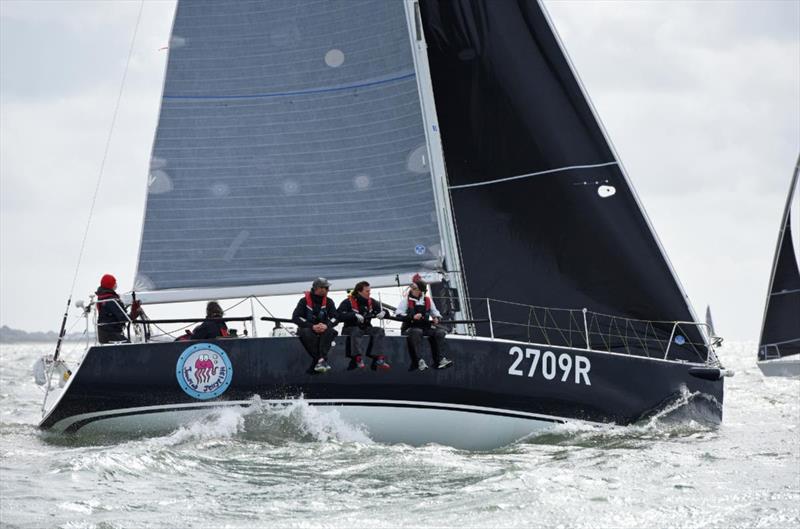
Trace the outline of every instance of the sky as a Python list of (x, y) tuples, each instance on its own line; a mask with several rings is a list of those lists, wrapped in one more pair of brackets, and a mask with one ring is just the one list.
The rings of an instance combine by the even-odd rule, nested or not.
[[(791, 175), (800, 150), (800, 0), (718, 1), (549, 1), (545, 4), (597, 111), (698, 316), (711, 304), (718, 333), (730, 340), (757, 340), (779, 223)], [(70, 289), (140, 4), (136, 1), (0, 0), (0, 324), (27, 330), (57, 330)], [(81, 262), (75, 283), (75, 297), (87, 298), (103, 273), (115, 273), (122, 291), (132, 287), (142, 223), (149, 160), (159, 108), (174, 0), (146, 0)], [(286, 311), (290, 302), (285, 298), (266, 302), (276, 312)]]

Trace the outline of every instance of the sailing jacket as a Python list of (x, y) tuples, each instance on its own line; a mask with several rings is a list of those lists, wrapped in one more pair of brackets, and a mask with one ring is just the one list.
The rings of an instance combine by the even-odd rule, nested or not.
[(306, 295), (298, 301), (297, 305), (292, 315), (293, 322), (300, 328), (309, 328), (318, 323), (325, 323), (329, 328), (333, 328), (336, 324), (337, 314), (335, 304), (332, 300), (326, 297), (318, 296), (310, 292), (306, 292)]
[[(372, 327), (371, 320), (376, 314), (380, 313), (383, 309), (380, 303), (372, 297), (368, 299), (356, 294), (347, 297), (339, 306), (337, 313), (339, 318), (344, 324), (344, 328), (353, 327), (358, 327), (363, 330), (367, 329)], [(359, 323), (355, 313), (361, 314), (364, 318), (363, 323)]]
[(189, 339), (195, 340), (212, 339), (220, 337), (225, 337), (229, 336), (228, 328), (225, 322), (218, 319), (207, 319), (193, 330)]
[(128, 319), (124, 311), (122, 302), (117, 294), (114, 290), (102, 287), (99, 287), (96, 292), (97, 297), (96, 308), (98, 316), (97, 320), (98, 326), (98, 333), (103, 335), (122, 334)]
[[(420, 296), (420, 298), (415, 298), (409, 294), (405, 303), (399, 303), (394, 315), (403, 320), (401, 330), (404, 331), (410, 328), (420, 328), (425, 329), (431, 327), (430, 317), (441, 318), (441, 315), (430, 297), (426, 296)], [(418, 320), (413, 319), (414, 314), (422, 314), (422, 318)]]

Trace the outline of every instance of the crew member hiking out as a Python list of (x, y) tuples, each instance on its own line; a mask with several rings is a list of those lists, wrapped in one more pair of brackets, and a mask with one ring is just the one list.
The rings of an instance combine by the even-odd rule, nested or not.
[(372, 370), (389, 370), (391, 366), (386, 361), (382, 350), (383, 338), (386, 334), (382, 328), (372, 326), (372, 318), (384, 319), (386, 313), (378, 301), (370, 297), (371, 288), (368, 282), (362, 281), (356, 284), (351, 294), (338, 306), (338, 319), (344, 323), (342, 334), (350, 337), (350, 346), (348, 354), (351, 359), (351, 368), (361, 369), (365, 368), (364, 355), (372, 359)]
[(335, 304), (327, 295), (330, 285), (325, 278), (320, 277), (313, 281), (311, 289), (298, 302), (291, 319), (298, 327), (297, 334), (306, 349), (315, 360), (314, 371), (318, 373), (324, 373), (331, 369), (327, 361), (327, 357), (333, 340), (336, 335), (334, 328), (337, 316)]
[(395, 313), (397, 317), (403, 320), (401, 332), (407, 336), (408, 345), (413, 367), (421, 371), (429, 368), (425, 361), (420, 356), (423, 336), (431, 337), (431, 347), (434, 366), (438, 369), (443, 369), (452, 365), (452, 361), (447, 358), (446, 330), (438, 326), (441, 316), (432, 299), (426, 295), (428, 285), (417, 274), (409, 287), (407, 299), (399, 304)]
[(100, 285), (96, 291), (97, 299), (96, 305), (97, 315), (97, 336), (99, 344), (105, 344), (113, 342), (130, 342), (123, 332), (126, 324), (130, 321), (124, 310), (122, 301), (116, 292), (117, 282), (114, 276), (110, 274), (106, 274), (101, 277)]

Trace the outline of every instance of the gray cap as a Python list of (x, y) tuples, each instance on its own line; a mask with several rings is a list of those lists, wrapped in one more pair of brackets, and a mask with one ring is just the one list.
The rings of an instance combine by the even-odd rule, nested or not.
[(322, 287), (330, 287), (330, 284), (326, 278), (322, 277), (318, 277), (313, 281), (312, 285), (312, 289), (314, 289)]

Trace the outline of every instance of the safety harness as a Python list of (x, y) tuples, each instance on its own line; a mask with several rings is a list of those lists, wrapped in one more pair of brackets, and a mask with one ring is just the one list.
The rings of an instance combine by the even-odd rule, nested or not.
[[(357, 296), (350, 295), (350, 302), (352, 307), (355, 312), (360, 313), (360, 308), (357, 300)], [(368, 307), (367, 305), (368, 312), (372, 312), (373, 308), (373, 302), (372, 298), (368, 298)]]
[(306, 305), (308, 320), (310, 322), (320, 322), (328, 320), (327, 311), (327, 295), (323, 296), (318, 316), (315, 316), (313, 306), (313, 302), (310, 290), (305, 292)]
[[(412, 317), (415, 312), (416, 314), (416, 308), (417, 304), (414, 298), (409, 297), (407, 300), (409, 313)], [(424, 296), (424, 303), (425, 308), (423, 316), (427, 318), (431, 309), (431, 300), (428, 296)]]

